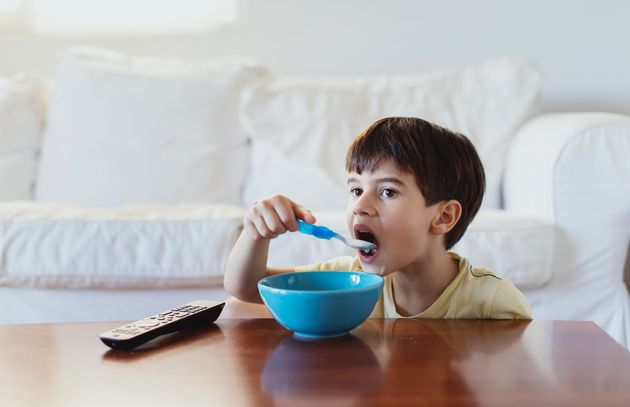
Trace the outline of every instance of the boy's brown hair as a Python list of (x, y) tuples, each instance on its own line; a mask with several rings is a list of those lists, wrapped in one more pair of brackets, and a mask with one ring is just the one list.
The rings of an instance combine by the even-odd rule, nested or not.
[(467, 137), (419, 118), (409, 117), (389, 117), (377, 121), (355, 138), (346, 154), (346, 171), (360, 174), (364, 171), (373, 171), (383, 162), (392, 160), (399, 169), (408, 171), (415, 175), (417, 184), (429, 206), (446, 200), (455, 199), (462, 205), (462, 214), (456, 225), (446, 234), (444, 239), (446, 250), (450, 249), (462, 236), (479, 209), (485, 192), (485, 175), (483, 166), (474, 146)]

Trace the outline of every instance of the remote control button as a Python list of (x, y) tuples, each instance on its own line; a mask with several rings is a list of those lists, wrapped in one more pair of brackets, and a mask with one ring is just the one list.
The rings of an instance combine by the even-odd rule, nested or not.
[(153, 320), (144, 320), (136, 322), (132, 325), (134, 325), (138, 327), (150, 327), (155, 326), (159, 324), (159, 321)]

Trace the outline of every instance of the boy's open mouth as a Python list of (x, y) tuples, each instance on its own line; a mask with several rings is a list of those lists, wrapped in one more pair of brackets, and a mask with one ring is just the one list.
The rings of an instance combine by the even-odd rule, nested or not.
[(360, 250), (361, 257), (368, 259), (374, 256), (378, 250), (378, 243), (376, 236), (371, 232), (368, 228), (358, 224), (355, 228), (355, 237), (358, 239), (369, 242), (374, 243), (377, 247), (369, 250)]

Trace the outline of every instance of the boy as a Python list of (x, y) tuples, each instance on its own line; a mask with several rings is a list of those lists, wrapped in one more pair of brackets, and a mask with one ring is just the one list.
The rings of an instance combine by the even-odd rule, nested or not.
[(461, 237), (480, 207), (485, 187), (485, 177), (483, 167), (474, 147), (466, 137), (418, 118), (391, 117), (379, 120), (355, 138), (346, 155), (348, 191), (347, 224), (353, 238), (374, 242), (378, 247), (368, 252), (359, 251), (356, 257), (340, 257), (322, 263), (288, 269), (269, 269), (266, 264), (270, 240), (285, 232), (297, 230), (296, 217), (312, 224), (317, 221), (309, 210), (283, 196), (276, 196), (254, 203), (245, 218), (243, 231), (229, 257), (224, 283), (226, 290), (243, 301), (261, 303), (256, 282), (270, 274), (308, 270), (357, 270), (378, 274), (384, 277), (383, 293), (372, 313), (372, 317), (531, 319), (528, 302), (510, 281), (498, 277), (488, 270), (473, 268), (465, 258), (448, 251)]

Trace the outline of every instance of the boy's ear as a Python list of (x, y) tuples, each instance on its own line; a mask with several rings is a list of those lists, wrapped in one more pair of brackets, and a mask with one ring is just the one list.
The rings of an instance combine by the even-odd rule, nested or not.
[(444, 201), (437, 204), (435, 216), (430, 225), (430, 231), (435, 234), (446, 234), (454, 227), (461, 217), (462, 209), (461, 204), (456, 200), (447, 200), (449, 201)]

